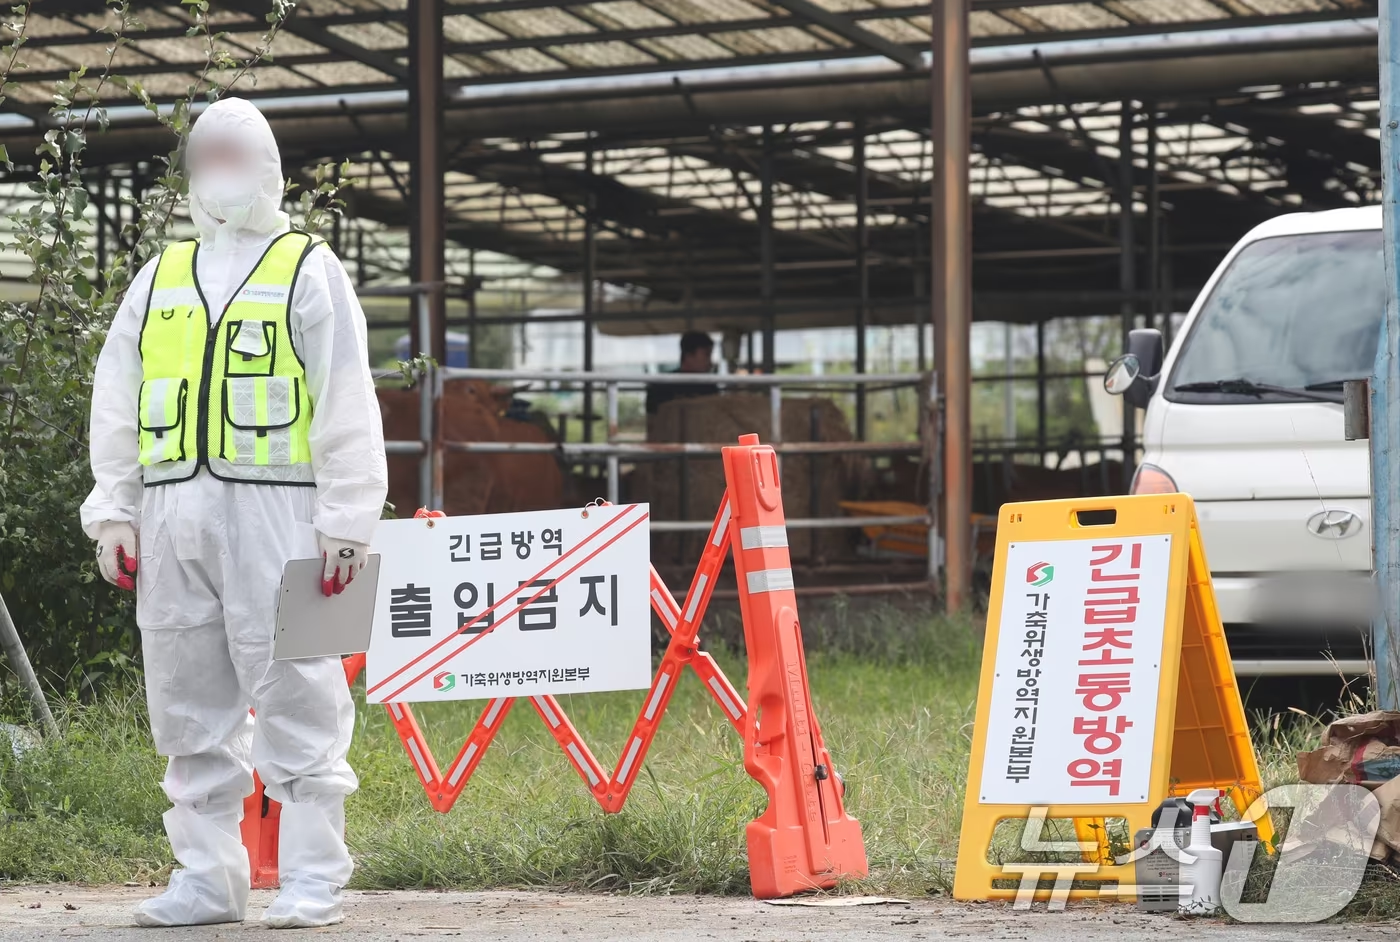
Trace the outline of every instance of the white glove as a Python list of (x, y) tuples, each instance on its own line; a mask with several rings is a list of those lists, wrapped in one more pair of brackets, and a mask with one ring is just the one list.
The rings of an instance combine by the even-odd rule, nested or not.
[(366, 564), (369, 548), (367, 544), (331, 538), (317, 532), (317, 541), (325, 562), (322, 587), (324, 595), (328, 597), (334, 594), (340, 594)]
[(100, 570), (106, 581), (122, 589), (135, 590), (135, 576), (138, 566), (138, 548), (135, 530), (130, 523), (112, 521), (99, 524), (98, 529), (96, 556)]

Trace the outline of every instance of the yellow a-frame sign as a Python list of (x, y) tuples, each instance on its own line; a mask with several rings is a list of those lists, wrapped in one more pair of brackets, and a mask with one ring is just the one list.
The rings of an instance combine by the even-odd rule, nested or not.
[[(1106, 818), (1126, 818), (1130, 835), (1150, 825), (1151, 813), (1167, 798), (1210, 786), (1223, 790), (1242, 814), (1263, 794), (1260, 776), (1221, 624), (1192, 501), (1183, 494), (1008, 504), (999, 513), (997, 548), (953, 896), (966, 901), (1016, 897), (1022, 882), (1043, 900), (1052, 894), (1036, 877), (1053, 876), (1064, 887), (1075, 881), (1069, 897), (1135, 896), (1133, 864), (1114, 864), (1103, 825)], [(1027, 821), (1029, 828), (1047, 819), (1073, 819), (1083, 863), (1065, 867), (1043, 866), (1027, 880), (1020, 847), (991, 848), (998, 823), (1007, 819)], [(1266, 813), (1255, 820), (1261, 841), (1273, 839)], [(989, 853), (1007, 861), (990, 863)]]

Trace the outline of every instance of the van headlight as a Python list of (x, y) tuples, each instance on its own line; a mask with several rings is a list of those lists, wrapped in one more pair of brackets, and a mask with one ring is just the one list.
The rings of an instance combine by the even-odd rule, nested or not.
[(1138, 469), (1134, 477), (1129, 493), (1133, 495), (1178, 493), (1179, 489), (1176, 483), (1168, 473), (1156, 466), (1149, 464), (1142, 464)]

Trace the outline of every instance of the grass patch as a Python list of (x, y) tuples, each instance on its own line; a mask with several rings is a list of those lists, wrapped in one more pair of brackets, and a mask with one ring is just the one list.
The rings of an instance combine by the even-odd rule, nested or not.
[[(363, 888), (500, 887), (541, 886), (650, 892), (748, 893), (743, 826), (763, 811), (765, 795), (743, 770), (739, 737), (693, 675), (682, 679), (652, 752), (621, 815), (602, 814), (528, 703), (518, 702), (451, 815), (431, 811), (382, 707), (361, 705), (351, 760), (361, 778), (361, 789), (347, 804), (349, 841), (358, 863), (353, 885)], [(847, 786), (847, 807), (863, 821), (875, 890), (921, 895), (943, 887), (943, 863), (953, 856), (975, 698), (978, 647), (970, 624), (878, 605), (864, 611), (838, 604), (814, 622), (814, 643), (839, 652), (811, 656), (809, 665), (817, 714)], [(158, 785), (165, 764), (150, 747), (142, 696), (109, 695), (94, 704), (62, 709), (63, 741), (34, 748), (18, 761), (0, 744), (0, 880), (104, 883), (165, 878), (172, 864), (159, 817), (168, 805)], [(561, 702), (601, 762), (611, 770), (643, 702), (642, 692), (562, 697)], [(482, 709), (481, 701), (425, 705), (418, 717), (441, 765), (449, 764)], [(716, 651), (725, 671), (742, 689), (745, 667), (740, 654)]]
[[(747, 894), (744, 826), (763, 811), (765, 796), (743, 770), (738, 736), (692, 674), (680, 682), (662, 730), (622, 814), (607, 816), (598, 809), (527, 701), (518, 703), (451, 814), (431, 811), (382, 707), (360, 707), (351, 759), (361, 778), (361, 790), (347, 803), (349, 841), (358, 863), (353, 885), (365, 889), (549, 887), (620, 892)], [(973, 626), (913, 608), (836, 602), (808, 621), (809, 667), (818, 718), (847, 787), (847, 806), (862, 822), (872, 874), (860, 891), (919, 897), (948, 890), (956, 850), (980, 655)], [(150, 747), (142, 695), (108, 694), (96, 703), (62, 709), (63, 741), (33, 748), (17, 760), (0, 735), (0, 879), (4, 881), (105, 883), (165, 879), (173, 863), (160, 820), (167, 803), (158, 785), (165, 763)], [(638, 692), (560, 698), (603, 766), (612, 769), (643, 700)], [(1266, 786), (1296, 781), (1295, 753), (1314, 744), (1323, 726), (1305, 716), (1255, 717), (1255, 737)], [(419, 721), (441, 765), (450, 763), (483, 706), (474, 702), (424, 705)], [(1345, 916), (1376, 919), (1400, 914), (1400, 874), (1377, 865)], [(716, 655), (733, 681), (743, 687), (743, 656), (721, 649)]]

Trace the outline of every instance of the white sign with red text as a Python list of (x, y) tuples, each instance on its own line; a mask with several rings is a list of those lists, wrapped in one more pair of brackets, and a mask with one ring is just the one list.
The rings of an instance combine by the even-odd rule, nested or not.
[(1170, 572), (1171, 536), (1019, 542), (1008, 545), (979, 801), (984, 804), (1045, 805), (1127, 804), (1147, 801), (1152, 764)]
[(371, 549), (382, 556), (374, 623), (366, 664), (366, 689), (368, 702), (414, 702), (647, 689), (651, 682), (649, 506), (635, 504), (522, 513), (381, 521)]

